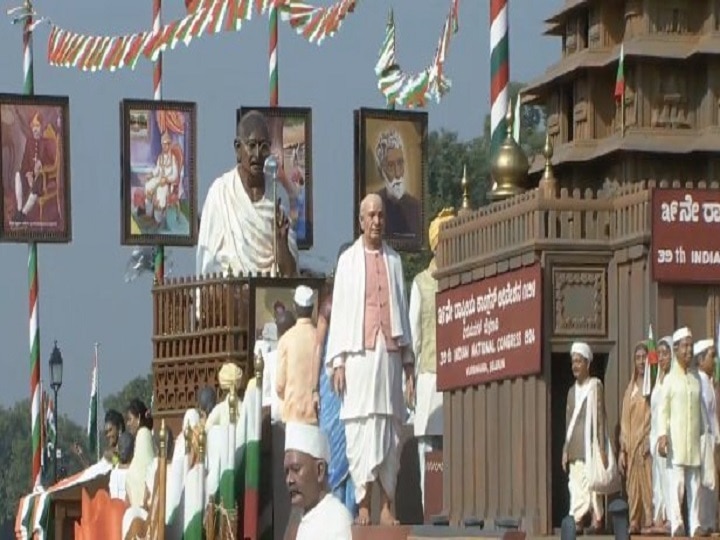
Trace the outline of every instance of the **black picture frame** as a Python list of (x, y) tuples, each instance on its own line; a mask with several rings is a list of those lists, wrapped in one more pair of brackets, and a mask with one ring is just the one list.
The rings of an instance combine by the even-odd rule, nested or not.
[[(121, 182), (121, 245), (133, 245), (194, 246), (197, 242), (199, 225), (197, 191), (197, 106), (194, 102), (142, 100), (138, 99), (125, 99), (120, 102)], [(182, 113), (189, 125), (185, 124), (182, 131), (183, 145), (173, 140), (172, 152), (175, 160), (184, 162), (180, 165), (178, 191), (183, 184), (184, 199), (179, 196), (179, 191), (175, 193), (175, 202), (171, 204), (173, 197), (172, 186), (168, 195), (168, 202), (161, 220), (184, 219), (187, 225), (187, 234), (164, 232), (160, 226), (156, 232), (151, 229), (158, 223), (153, 201), (153, 216), (147, 216), (147, 202), (140, 216), (141, 201), (132, 199), (139, 192), (141, 198), (144, 187), (133, 185), (133, 169), (131, 157), (132, 147), (131, 138), (147, 137), (147, 143), (152, 150), (153, 135), (158, 136), (157, 117), (151, 119), (152, 113), (160, 112)], [(140, 219), (149, 223), (150, 232), (133, 232), (138, 228)], [(147, 134), (143, 135), (142, 115), (146, 115), (144, 128)], [(175, 210), (174, 218), (170, 211)], [(167, 220), (163, 223), (167, 229)]]
[[(277, 139), (273, 137), (275, 132), (274, 125), (274, 119), (282, 119), (284, 128), (286, 119), (294, 119), (302, 118), (303, 126), (303, 155), (300, 159), (303, 164), (303, 170), (301, 176), (304, 187), (305, 230), (303, 235), (297, 234), (297, 245), (299, 250), (309, 250), (314, 244), (314, 221), (313, 190), (314, 184), (312, 151), (313, 147), (312, 140), (312, 109), (308, 107), (266, 107), (242, 106), (236, 112), (236, 126), (240, 121), (243, 115), (254, 110), (260, 112), (268, 121), (270, 132), (273, 138), (272, 147), (277, 148)], [(289, 208), (289, 199), (286, 189), (281, 189), (279, 194), (285, 208)], [(272, 198), (272, 192), (266, 192), (267, 198)], [(285, 162), (284, 154), (281, 161)], [(271, 187), (266, 185), (266, 191)], [(285, 153), (283, 143), (283, 154)]]
[[(25, 243), (70, 243), (72, 239), (71, 173), (70, 156), (70, 122), (69, 97), (61, 96), (10, 94), (2, 93), (0, 97), (0, 196), (0, 242)], [(40, 170), (34, 174), (32, 187), (27, 176), (31, 171), (22, 171), (27, 142), (33, 135), (25, 128), (37, 118), (40, 129), (39, 155)], [(22, 193), (19, 204), (23, 210), (30, 203), (29, 213), (21, 221), (15, 219), (19, 211), (15, 186), (19, 179)], [(51, 217), (57, 215), (55, 223), (45, 221), (46, 206)], [(43, 163), (42, 155), (49, 155), (48, 159), (54, 162), (50, 165)], [(29, 201), (31, 193), (36, 197), (33, 203)], [(54, 154), (48, 153), (54, 144)]]
[(248, 346), (248, 354), (254, 355), (255, 344), (257, 340), (258, 312), (258, 301), (265, 303), (266, 310), (268, 300), (260, 297), (259, 291), (272, 289), (284, 291), (282, 298), (277, 298), (288, 304), (287, 309), (292, 305), (292, 299), (294, 291), (299, 285), (306, 285), (315, 291), (315, 302), (314, 319), (316, 323), (322, 298), (327, 283), (325, 278), (305, 277), (284, 278), (262, 277), (252, 277), (248, 279), (249, 291)]
[[(360, 202), (370, 192), (378, 193), (383, 199), (385, 204), (385, 241), (398, 251), (409, 252), (417, 252), (423, 250), (426, 233), (426, 203), (428, 160), (428, 113), (423, 111), (401, 111), (382, 109), (361, 108), (354, 112), (355, 147), (354, 156), (356, 170), (355, 175), (354, 233), (356, 237), (360, 235), (359, 210)], [(410, 181), (405, 177), (406, 194), (402, 198), (402, 208), (397, 205), (391, 208), (382, 176), (375, 158), (375, 151), (380, 135), (393, 130), (403, 143), (403, 175), (413, 177)]]

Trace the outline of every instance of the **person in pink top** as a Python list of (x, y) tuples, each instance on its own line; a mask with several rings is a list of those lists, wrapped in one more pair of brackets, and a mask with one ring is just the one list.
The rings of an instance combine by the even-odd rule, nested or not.
[[(373, 482), (379, 481), (382, 495), (380, 523), (384, 525), (396, 525), (393, 502), (399, 465), (399, 443), (401, 426), (406, 413), (406, 403), (412, 403), (414, 391), (414, 360), (402, 266), (399, 254), (382, 240), (385, 219), (382, 200), (375, 194), (369, 194), (362, 202), (360, 208), (360, 222), (363, 235), (339, 257), (333, 291), (332, 318), (330, 319), (325, 367), (332, 375), (335, 391), (343, 397), (339, 415), (345, 426), (349, 468), (359, 508), (356, 523), (364, 526), (370, 524), (370, 496)], [(403, 374), (406, 382), (407, 401), (403, 401)]]

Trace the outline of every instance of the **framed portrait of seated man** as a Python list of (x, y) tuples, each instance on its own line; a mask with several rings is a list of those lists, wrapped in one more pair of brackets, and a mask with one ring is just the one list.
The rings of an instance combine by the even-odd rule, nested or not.
[(69, 105), (69, 98), (60, 96), (31, 96), (0, 93), (0, 241), (17, 242), (69, 243), (72, 237), (71, 224)]
[(355, 194), (356, 198), (354, 228), (356, 236), (360, 234), (359, 217), (360, 201), (370, 193), (377, 193), (383, 201), (385, 219), (385, 239), (391, 246), (400, 251), (413, 252), (422, 250), (424, 238), (424, 202), (427, 179), (428, 119), (427, 112), (401, 111), (362, 108), (355, 112)]
[(198, 232), (196, 164), (196, 141), (197, 119), (196, 104), (192, 102), (160, 101), (125, 99), (120, 103), (121, 161), (121, 244), (126, 245), (149, 245), (192, 246), (196, 244)]

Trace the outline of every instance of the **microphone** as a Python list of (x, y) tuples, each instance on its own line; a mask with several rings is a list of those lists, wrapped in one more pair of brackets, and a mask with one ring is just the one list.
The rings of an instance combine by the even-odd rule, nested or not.
[[(267, 182), (268, 177), (272, 181), (273, 195), (273, 205), (276, 205), (278, 200), (277, 189), (277, 177), (279, 165), (278, 159), (274, 155), (270, 154), (264, 162), (263, 171)], [(279, 277), (279, 267), (277, 261), (278, 256), (277, 235), (277, 218), (273, 218), (273, 261), (271, 269), (271, 277)]]
[(266, 178), (269, 177), (274, 181), (277, 179), (277, 175), (279, 167), (279, 163), (276, 157), (272, 154), (265, 160), (263, 168), (263, 172)]

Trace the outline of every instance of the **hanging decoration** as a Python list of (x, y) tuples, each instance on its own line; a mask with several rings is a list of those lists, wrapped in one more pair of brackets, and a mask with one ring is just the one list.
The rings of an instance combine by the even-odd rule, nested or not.
[(282, 16), (296, 31), (310, 42), (320, 45), (325, 38), (334, 36), (349, 13), (354, 12), (357, 0), (339, 0), (331, 6), (325, 7), (316, 7), (294, 0), (278, 0)]
[(48, 61), (52, 66), (72, 67), (91, 72), (108, 70), (113, 71), (126, 67), (134, 69), (142, 57), (154, 62), (160, 53), (177, 47), (181, 43), (188, 47), (193, 39), (223, 32), (237, 32), (241, 30), (242, 23), (251, 19), (254, 13), (264, 16), (269, 13), (271, 7), (276, 7), (293, 28), (310, 42), (321, 43), (323, 39), (336, 33), (347, 14), (352, 12), (357, 0), (338, 0), (334, 5), (327, 7), (315, 7), (296, 0), (185, 0), (187, 12), (184, 17), (165, 24), (157, 31), (146, 31), (119, 36), (96, 36), (81, 34), (52, 25), (48, 45)]
[(425, 106), (428, 100), (433, 99), (437, 102), (450, 90), (451, 81), (444, 76), (444, 66), (451, 38), (459, 29), (459, 0), (451, 0), (451, 8), (445, 20), (433, 60), (425, 70), (415, 74), (406, 73), (401, 70), (396, 58), (396, 34), (394, 18), (391, 12), (386, 29), (386, 33), (375, 68), (375, 72), (378, 79), (378, 88), (385, 97), (388, 104), (413, 108), (420, 108)]

